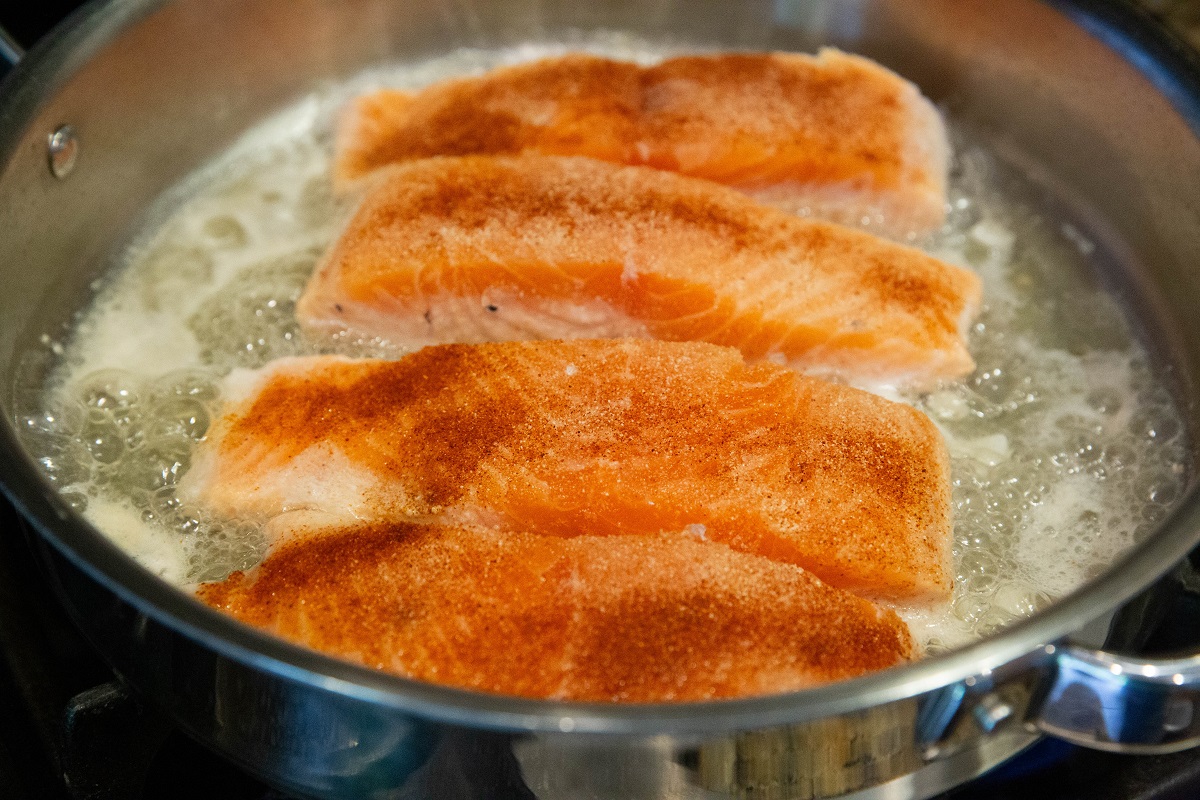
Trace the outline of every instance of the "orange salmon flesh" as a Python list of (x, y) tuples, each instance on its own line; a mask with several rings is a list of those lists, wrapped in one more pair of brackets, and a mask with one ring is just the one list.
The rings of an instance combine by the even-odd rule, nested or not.
[(864, 383), (888, 383), (922, 388), (969, 373), (974, 367), (963, 332), (980, 305), (981, 285), (977, 275), (910, 248), (865, 233), (780, 212), (716, 184), (641, 167), (622, 167), (585, 158), (529, 156), (424, 159), (383, 172), (318, 268), (297, 305), (297, 317), (307, 328), (382, 337), (402, 346), (541, 338), (648, 337), (678, 341), (704, 341), (736, 347), (750, 360), (772, 359), (809, 372)]
[(925, 414), (851, 385), (930, 389), (974, 370), (965, 335), (982, 302), (977, 275), (893, 241), (929, 232), (944, 223), (950, 147), (940, 115), (914, 85), (868, 59), (825, 48), (817, 54), (740, 53), (682, 56), (646, 66), (582, 53), (543, 59), (410, 91), (382, 90), (353, 100), (340, 117), (334, 151), (333, 189), (357, 195), (358, 208), (318, 265), (296, 306), (296, 319), (308, 332), (374, 338), (415, 352), (396, 360), (303, 356), (231, 373), (222, 387), (223, 407), (178, 488), (178, 497), (220, 517), (262, 523), (271, 547), (262, 564), (196, 589), (202, 602), (291, 641), (395, 675), (477, 691), (535, 698), (608, 702), (695, 701), (794, 691), (902, 664), (920, 655), (907, 626), (888, 605), (915, 607), (948, 601), (952, 585), (949, 457), (940, 433)]
[(484, 75), (442, 82), (417, 93), (387, 90), (360, 97), (349, 106), (340, 124), (335, 149), (335, 183), (344, 190), (385, 165), (440, 155), (513, 155), (525, 153), (586, 156), (620, 164), (644, 165), (726, 184), (784, 208), (846, 224), (865, 224), (892, 237), (933, 230), (943, 222), (949, 146), (940, 115), (911, 83), (868, 59), (825, 48), (815, 56), (786, 53), (733, 53), (677, 57), (649, 67), (585, 54), (573, 54), (494, 70)]
[(906, 626), (895, 613), (828, 586), (797, 567), (712, 544), (664, 536), (567, 538), (390, 522), (292, 538), (252, 572), (199, 588), (201, 600), (243, 621), (303, 645), (402, 676), (485, 692), (564, 700), (641, 702), (702, 700), (795, 690), (892, 666), (913, 658), (916, 650)]
[(626, 340), (580, 340), (429, 347), (395, 362), (322, 357), (281, 360), (259, 372), (235, 372), (226, 388), (227, 411), (210, 432), (180, 490), (222, 516), (268, 519), (293, 511), (323, 514), (332, 526), (423, 521), (562, 537), (672, 534), (677, 540), (700, 539), (803, 568), (829, 585), (875, 599), (928, 603), (949, 597), (949, 459), (939, 432), (922, 412), (863, 391), (810, 378), (770, 363), (747, 365), (735, 350), (706, 344)]

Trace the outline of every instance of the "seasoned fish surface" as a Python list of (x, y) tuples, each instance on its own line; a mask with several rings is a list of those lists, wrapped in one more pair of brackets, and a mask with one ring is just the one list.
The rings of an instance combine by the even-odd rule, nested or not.
[(925, 386), (971, 372), (974, 363), (965, 345), (964, 330), (980, 303), (980, 281), (972, 272), (942, 262), (919, 251), (840, 226), (806, 220), (766, 207), (717, 184), (639, 167), (621, 167), (581, 157), (430, 158), (394, 168), (377, 182), (316, 271), (299, 302), (296, 315), (309, 328), (379, 336), (405, 346), (518, 339), (636, 336), (679, 341), (704, 341), (736, 347), (749, 359), (767, 358), (856, 382)]
[(200, 587), (200, 599), (244, 621), (304, 645), (402, 676), (487, 692), (563, 700), (640, 702), (698, 700), (789, 691), (880, 669), (911, 659), (915, 649), (906, 626), (892, 613), (820, 582), (799, 568), (712, 544), (665, 537), (556, 537), (396, 523), (294, 537), (252, 572)]
[(500, 69), (482, 76), (445, 81), (418, 93), (382, 91), (357, 99), (346, 112), (337, 136), (335, 178), (344, 188), (385, 165), (438, 155), (515, 154), (581, 155), (617, 163), (644, 165), (727, 184), (779, 205), (847, 224), (864, 224), (893, 236), (936, 228), (943, 221), (949, 147), (941, 118), (915, 86), (870, 60), (825, 48), (816, 57), (784, 53), (734, 53), (678, 57), (649, 67), (579, 53)]
[(723, 543), (734, 549), (801, 566), (829, 584), (870, 597), (922, 601), (944, 599), (950, 590), (948, 459), (939, 433), (923, 413), (865, 392), (818, 380), (769, 363), (747, 366), (735, 350), (706, 344), (627, 340), (580, 340), (430, 347), (395, 362), (321, 357), (280, 361), (258, 373), (236, 372), (224, 396), (233, 398), (184, 480), (182, 491), (222, 515), (271, 517), (293, 510), (323, 511), (343, 523), (431, 520), (558, 536), (668, 533)]

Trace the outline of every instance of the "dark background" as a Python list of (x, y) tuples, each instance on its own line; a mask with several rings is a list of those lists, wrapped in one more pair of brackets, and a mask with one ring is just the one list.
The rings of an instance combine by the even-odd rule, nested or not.
[(83, 4), (82, 0), (4, 0), (0, 5), (0, 24), (21, 46), (28, 49), (60, 20)]

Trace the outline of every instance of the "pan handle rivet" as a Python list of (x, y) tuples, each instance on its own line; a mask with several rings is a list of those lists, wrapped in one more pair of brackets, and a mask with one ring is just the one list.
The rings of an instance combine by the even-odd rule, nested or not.
[(1013, 708), (994, 695), (989, 695), (983, 699), (973, 712), (977, 722), (984, 733), (990, 733), (1013, 714)]
[(72, 126), (65, 123), (48, 136), (48, 157), (50, 170), (55, 177), (61, 179), (67, 177), (75, 166), (79, 148), (75, 132)]

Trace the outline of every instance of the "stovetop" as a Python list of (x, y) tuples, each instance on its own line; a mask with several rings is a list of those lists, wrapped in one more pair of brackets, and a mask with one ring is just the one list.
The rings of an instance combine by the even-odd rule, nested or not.
[[(160, 715), (140, 704), (79, 634), (59, 606), (27, 544), (14, 512), (0, 499), (0, 800), (156, 800), (160, 798), (242, 800), (287, 800), (284, 796), (185, 736)], [(1047, 739), (985, 777), (945, 796), (939, 800), (1178, 800), (1200, 798), (1200, 755), (1189, 752), (1157, 757), (1132, 757), (1098, 753)], [(1146, 648), (1148, 652), (1177, 652), (1200, 644), (1200, 598), (1183, 594)], [(0, 10), (0, 21), (22, 45), (33, 42), (82, 0), (40, 0), (17, 9)], [(1200, 3), (1195, 0), (1142, 0), (1144, 4), (1176, 25), (1179, 31), (1200, 46)]]

